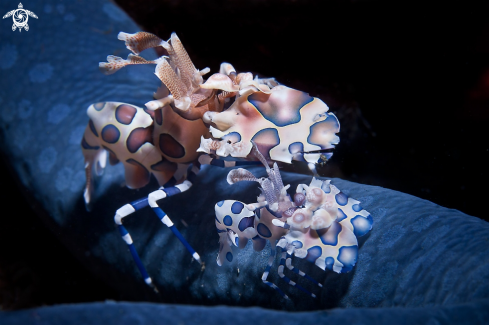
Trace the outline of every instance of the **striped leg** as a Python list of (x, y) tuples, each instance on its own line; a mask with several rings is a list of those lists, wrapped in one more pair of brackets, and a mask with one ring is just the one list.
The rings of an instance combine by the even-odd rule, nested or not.
[(188, 181), (186, 181), (181, 184), (174, 186), (176, 187), (161, 188), (149, 194), (147, 198), (141, 199), (125, 205), (116, 211), (114, 219), (119, 229), (121, 236), (128, 246), (131, 254), (138, 268), (146, 283), (156, 291), (157, 290), (153, 283), (151, 278), (148, 274), (133, 244), (133, 240), (127, 230), (122, 223), (123, 218), (149, 205), (164, 224), (171, 229), (173, 233), (182, 243), (197, 261), (202, 264), (200, 257), (185, 239), (174, 225), (170, 218), (162, 211), (157, 204), (156, 201), (185, 191), (190, 188), (192, 184)]
[(294, 286), (314, 298), (316, 297), (316, 295), (310, 292), (298, 284), (291, 280), (286, 276), (283, 274), (287, 253), (285, 250), (281, 253), (281, 258), (279, 267), (278, 268), (278, 273), (281, 279), (282, 279), (287, 283), (292, 286)]
[(263, 283), (269, 286), (277, 291), (280, 295), (286, 299), (290, 298), (279, 288), (274, 284), (271, 282), (267, 281), (267, 278), (269, 274), (270, 270), (275, 258), (275, 248), (272, 248), (271, 251), (267, 266), (262, 276), (262, 279)]
[(291, 261), (292, 255), (287, 253), (287, 257), (285, 265), (286, 265), (288, 269), (297, 274), (309, 280), (320, 287), (323, 287), (321, 283), (318, 282), (314, 279), (302, 271), (297, 268), (296, 268), (293, 266)]
[(157, 292), (158, 292), (146, 270), (133, 244), (133, 240), (127, 230), (122, 223), (122, 219), (136, 211), (148, 206), (148, 199), (146, 198), (141, 199), (125, 205), (116, 211), (116, 214), (114, 218), (115, 222), (117, 225), (122, 238), (126, 243), (135, 262), (145, 282)]
[(174, 225), (170, 218), (161, 209), (155, 202), (166, 197), (174, 195), (185, 191), (189, 189), (193, 184), (187, 180), (182, 183), (174, 187), (166, 188), (161, 188), (149, 194), (148, 198), (148, 202), (151, 207), (156, 214), (165, 225), (170, 228), (173, 233), (182, 243), (191, 254), (196, 261), (202, 264), (199, 254), (194, 250)]
[(249, 166), (262, 165), (260, 161), (229, 161), (221, 159), (216, 158), (212, 158), (209, 154), (204, 154), (199, 157), (199, 162), (203, 165), (209, 165), (226, 168), (225, 167), (245, 166)]

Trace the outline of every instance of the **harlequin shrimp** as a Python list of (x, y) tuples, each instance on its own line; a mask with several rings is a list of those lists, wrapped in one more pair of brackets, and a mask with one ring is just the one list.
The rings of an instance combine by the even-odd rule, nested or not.
[[(324, 270), (328, 269), (338, 273), (345, 273), (351, 270), (357, 262), (358, 246), (357, 238), (366, 234), (372, 229), (373, 220), (369, 213), (360, 206), (360, 202), (349, 197), (328, 181), (324, 181), (314, 178), (309, 185), (299, 184), (293, 199), (286, 193), (291, 185), (284, 186), (277, 164), (270, 168), (264, 158), (260, 158), (266, 167), (268, 178), (257, 178), (249, 171), (241, 168), (230, 171), (226, 179), (230, 185), (242, 181), (254, 181), (259, 183), (261, 192), (256, 203), (248, 204), (233, 200), (220, 201), (215, 206), (216, 218), (215, 222), (219, 236), (219, 250), (217, 262), (220, 266), (226, 261), (231, 262), (233, 258), (232, 245), (243, 249), (250, 239), (253, 243), (254, 250), (259, 251), (264, 248), (267, 240), (271, 243), (271, 253), (262, 278), (263, 282), (280, 293), (285, 298), (289, 298), (277, 285), (267, 280), (271, 268), (275, 259), (276, 245), (282, 249), (278, 271), (279, 278), (315, 298), (315, 295), (286, 276), (284, 272), (285, 267), (321, 287), (322, 285), (305, 273), (292, 265), (292, 255), (307, 260)], [(262, 156), (254, 146), (253, 150), (256, 156)]]
[[(253, 160), (258, 159), (252, 153), (252, 141), (256, 145), (260, 152), (264, 154), (266, 160), (290, 164), (292, 160), (307, 162), (310, 169), (315, 173), (315, 164), (325, 162), (332, 156), (332, 152), (338, 141), (339, 123), (334, 113), (328, 113), (328, 106), (318, 98), (311, 97), (307, 93), (277, 84), (274, 80), (268, 79), (252, 80), (251, 74), (240, 79), (239, 90), (233, 103), (229, 108), (221, 112), (209, 111), (203, 115), (204, 122), (209, 124), (212, 138), (202, 139), (199, 151), (207, 153), (214, 153), (220, 157), (232, 156)], [(231, 86), (238, 82), (232, 71), (227, 75), (221, 74), (214, 74), (209, 80), (214, 78), (225, 81)], [(218, 164), (204, 155), (199, 160), (204, 163)], [(207, 86), (208, 80), (203, 86)]]
[[(133, 241), (123, 223), (125, 217), (149, 205), (164, 224), (169, 227), (197, 261), (201, 263), (201, 258), (183, 237), (170, 219), (157, 204), (158, 200), (186, 191), (192, 186), (192, 180), (202, 164), (230, 167), (260, 162), (251, 150), (253, 142), (265, 154), (268, 161), (290, 163), (292, 159), (306, 161), (314, 171), (314, 163), (329, 158), (338, 140), (339, 122), (322, 101), (303, 92), (280, 85), (273, 78), (265, 79), (255, 77), (250, 73), (237, 73), (231, 64), (222, 62), (219, 73), (214, 74), (204, 81), (203, 77), (210, 69), (196, 69), (177, 35), (173, 33), (167, 42), (152, 34), (144, 32), (129, 34), (121, 32), (118, 36), (132, 53), (125, 59), (111, 55), (98, 65), (104, 74), (111, 74), (128, 65), (156, 64), (155, 74), (162, 82), (153, 99), (145, 104), (145, 108), (122, 102), (106, 102), (93, 104), (86, 110), (90, 119), (81, 142), (87, 180), (84, 196), (87, 207), (92, 203), (94, 176), (102, 174), (108, 156), (110, 164), (124, 163), (126, 186), (136, 189), (146, 186), (153, 174), (161, 187), (144, 198), (125, 205), (117, 210), (114, 218), (123, 239), (127, 244), (134, 260), (146, 283), (155, 288), (133, 245)], [(160, 46), (169, 54), (154, 60), (147, 60), (138, 55), (144, 50)], [(244, 158), (244, 161), (231, 161), (220, 158), (230, 156)]]

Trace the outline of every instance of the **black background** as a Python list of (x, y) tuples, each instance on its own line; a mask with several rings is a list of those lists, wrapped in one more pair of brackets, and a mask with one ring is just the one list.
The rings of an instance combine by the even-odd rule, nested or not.
[[(489, 3), (485, 1), (429, 2), (383, 1), (147, 1), (143, 4), (132, 0), (118, 0), (120, 4), (144, 30), (153, 32), (165, 39), (175, 30), (199, 69), (209, 66), (212, 72), (217, 72), (221, 61), (229, 61), (239, 71), (251, 71), (265, 77), (274, 76), (281, 83), (307, 92), (324, 100), (341, 121), (340, 142), (331, 161), (320, 171), (324, 175), (394, 189), (488, 220), (486, 209), (489, 156), (488, 136), (489, 106)], [(10, 207), (10, 213), (3, 212), (4, 223), (0, 230), (0, 302), (3, 308), (19, 308), (52, 303), (117, 299), (117, 293), (88, 274), (36, 217), (36, 207), (25, 201), (8, 166), (3, 166), (1, 207)]]

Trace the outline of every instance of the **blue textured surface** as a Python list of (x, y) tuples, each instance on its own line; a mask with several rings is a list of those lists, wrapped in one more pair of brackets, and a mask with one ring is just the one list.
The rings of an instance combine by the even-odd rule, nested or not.
[[(125, 219), (125, 225), (134, 240), (134, 245), (160, 293), (159, 297), (146, 286), (113, 222), (114, 212), (123, 205), (141, 198), (157, 188), (155, 182), (138, 192), (121, 187), (123, 172), (121, 165), (106, 168), (104, 177), (97, 183), (96, 200), (91, 213), (85, 211), (82, 195), (85, 180), (80, 141), (88, 120), (86, 109), (90, 103), (101, 101), (122, 101), (141, 106), (150, 99), (158, 84), (152, 67), (130, 67), (110, 76), (101, 75), (96, 64), (110, 54), (119, 53), (124, 57), (128, 52), (116, 36), (119, 31), (134, 32), (140, 29), (111, 2), (83, 1), (24, 3), (25, 8), (37, 14), (40, 18), (29, 20), (30, 30), (22, 33), (10, 31), (11, 21), (3, 20), (0, 30), (0, 124), (2, 131), (2, 147), (22, 182), (47, 213), (40, 213), (68, 248), (93, 272), (120, 291), (122, 298), (192, 304), (224, 304), (240, 306), (257, 306), (288, 310), (305, 310), (346, 307), (325, 312), (290, 314), (260, 309), (192, 307), (140, 304), (101, 304), (44, 308), (29, 311), (0, 314), (1, 324), (24, 324), (41, 319), (45, 323), (69, 323), (66, 318), (119, 324), (156, 321), (215, 323), (232, 320), (237, 325), (254, 318), (258, 324), (282, 319), (294, 322), (295, 317), (307, 323), (336, 322), (389, 323), (395, 318), (406, 323), (483, 323), (488, 321), (489, 275), (489, 224), (478, 219), (399, 192), (333, 179), (332, 183), (356, 200), (373, 215), (374, 227), (370, 234), (361, 239), (357, 264), (349, 274), (326, 273), (308, 262), (295, 259), (295, 266), (307, 272), (325, 286), (322, 292), (297, 281), (319, 296), (313, 299), (280, 281), (276, 273), (277, 257), (269, 278), (292, 298), (292, 302), (286, 302), (260, 280), (270, 253), (267, 248), (257, 254), (249, 243), (242, 251), (235, 248), (233, 261), (219, 268), (216, 263), (218, 234), (215, 229), (214, 206), (220, 200), (231, 199), (252, 203), (259, 193), (256, 183), (228, 185), (226, 181), (227, 169), (207, 167), (197, 177), (191, 190), (160, 202), (162, 207), (182, 234), (201, 256), (207, 267), (202, 269), (168, 228), (163, 225), (148, 207)], [(310, 177), (284, 173), (284, 184), (310, 183)], [(15, 9), (19, 3), (12, 1), (1, 1), (1, 13)], [(250, 167), (254, 175), (265, 176), (264, 168)]]
[(489, 318), (489, 302), (485, 300), (469, 304), (462, 304), (452, 308), (440, 306), (435, 306), (429, 309), (423, 308), (370, 308), (340, 309), (303, 313), (291, 313), (255, 308), (242, 308), (218, 306), (214, 307), (208, 307), (154, 304), (146, 303), (117, 303), (111, 302), (38, 308), (31, 310), (6, 313), (0, 313), (0, 321), (5, 325), (48, 324), (56, 325), (73, 324), (116, 324), (120, 325), (159, 324), (187, 324), (210, 325), (231, 323), (235, 325), (300, 324), (308, 325), (325, 324), (394, 324), (398, 325), (413, 324), (425, 325), (452, 324), (485, 324)]

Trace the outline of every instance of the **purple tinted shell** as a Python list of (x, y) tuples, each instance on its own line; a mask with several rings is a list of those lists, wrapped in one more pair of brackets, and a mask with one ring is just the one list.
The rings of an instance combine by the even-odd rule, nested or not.
[(292, 207), (288, 209), (282, 213), (282, 216), (288, 218), (290, 218), (294, 213), (296, 209)]
[(305, 200), (305, 195), (301, 193), (296, 193), (294, 196), (294, 202), (296, 206), (302, 206)]

